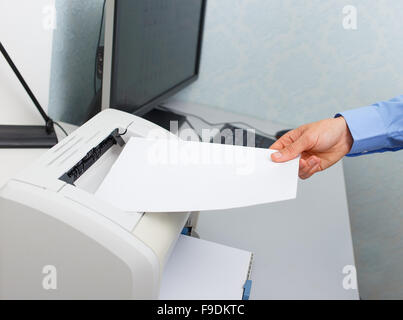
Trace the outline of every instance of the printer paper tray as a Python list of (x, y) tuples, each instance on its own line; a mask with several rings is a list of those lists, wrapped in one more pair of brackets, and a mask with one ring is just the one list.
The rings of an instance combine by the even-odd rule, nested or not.
[(244, 285), (249, 276), (252, 258), (252, 253), (203, 240), (181, 235), (167, 263), (162, 277), (160, 293), (160, 299), (165, 300), (241, 300), (243, 295)]

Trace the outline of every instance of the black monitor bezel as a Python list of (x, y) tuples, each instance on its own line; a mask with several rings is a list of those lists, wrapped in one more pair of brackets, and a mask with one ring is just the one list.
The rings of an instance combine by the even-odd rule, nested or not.
[(207, 2), (207, 0), (202, 0), (201, 14), (198, 39), (197, 52), (195, 74), (179, 83), (175, 86), (167, 90), (148, 102), (139, 107), (133, 107), (133, 111), (127, 110), (127, 105), (119, 107), (119, 105), (112, 105), (112, 93), (114, 89), (115, 84), (114, 83), (114, 60), (115, 52), (116, 36), (117, 11), (116, 9), (120, 0), (115, 0), (114, 12), (113, 35), (112, 48), (111, 71), (111, 82), (109, 98), (109, 102), (110, 108), (121, 110), (123, 109), (128, 112), (138, 116), (141, 116), (147, 113), (169, 98), (194, 82), (199, 78), (200, 72), (201, 57), (204, 32), (205, 21)]

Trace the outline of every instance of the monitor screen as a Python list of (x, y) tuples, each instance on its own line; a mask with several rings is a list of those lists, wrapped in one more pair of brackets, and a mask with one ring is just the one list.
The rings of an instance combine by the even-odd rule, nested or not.
[(195, 80), (198, 76), (205, 6), (205, 0), (115, 0), (114, 27), (112, 58), (112, 67), (110, 101), (110, 107), (141, 115), (159, 103)]

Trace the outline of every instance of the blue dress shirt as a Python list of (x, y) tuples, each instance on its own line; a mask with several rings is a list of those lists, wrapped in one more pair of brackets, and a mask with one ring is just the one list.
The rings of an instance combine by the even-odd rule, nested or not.
[(388, 101), (381, 102), (368, 106), (343, 112), (336, 116), (343, 116), (347, 123), (354, 141), (352, 148), (347, 156), (357, 156), (371, 153), (391, 151), (395, 151), (403, 149), (403, 94)]

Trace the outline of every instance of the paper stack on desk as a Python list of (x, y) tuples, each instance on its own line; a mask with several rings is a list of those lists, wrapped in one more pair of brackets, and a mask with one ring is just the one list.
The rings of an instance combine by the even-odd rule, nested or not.
[(248, 280), (252, 262), (252, 253), (247, 251), (234, 248), (203, 240), (181, 235), (165, 268), (162, 277), (160, 293), (159, 298), (163, 300), (241, 300), (243, 296), (245, 281)]
[(199, 211), (225, 209), (248, 206), (296, 198), (298, 175), (298, 167), (299, 159), (280, 164), (272, 162), (270, 156), (274, 151), (265, 149), (228, 145), (194, 142), (172, 139), (159, 139), (131, 138), (97, 191), (96, 196), (110, 203), (126, 212), (176, 212)]

